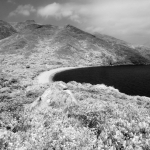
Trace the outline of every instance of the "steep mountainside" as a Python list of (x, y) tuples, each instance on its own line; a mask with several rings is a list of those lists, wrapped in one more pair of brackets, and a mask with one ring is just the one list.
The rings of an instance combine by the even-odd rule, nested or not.
[(122, 40), (115, 38), (114, 37), (103, 34), (98, 33), (94, 33), (94, 34), (97, 38), (102, 39), (106, 41), (111, 43), (116, 44), (127, 46), (131, 46), (132, 45)]
[(17, 32), (16, 31), (9, 23), (8, 23), (1, 20), (0, 21), (0, 40), (8, 37)]
[(93, 34), (100, 39), (105, 40), (106, 42), (111, 44), (113, 48), (115, 48), (119, 51), (124, 51), (126, 53), (125, 51), (127, 50), (127, 51), (129, 50), (130, 52), (129, 53), (135, 52), (136, 53), (138, 52), (141, 56), (149, 60), (150, 60), (150, 54), (149, 56), (150, 52), (150, 48), (143, 46), (139, 46), (133, 45), (122, 40), (106, 35), (97, 33)]
[[(14, 24), (15, 23), (11, 23), (18, 33), (9, 38), (0, 41), (0, 54), (20, 54), (23, 56), (28, 57), (36, 53), (40, 54), (42, 49), (43, 58), (52, 57), (58, 60), (62, 63), (66, 62), (67, 64), (76, 65), (86, 65), (90, 66), (97, 65), (113, 65), (120, 64), (118, 65), (131, 64), (148, 64), (150, 61), (150, 56), (141, 54), (141, 52), (137, 49), (131, 45), (124, 42), (108, 36), (100, 35), (98, 36), (92, 35), (70, 25), (64, 27), (60, 27), (49, 25), (41, 25), (35, 24), (35, 22), (31, 20), (28, 21)], [(46, 52), (46, 55), (43, 53)]]
[(150, 58), (150, 47), (146, 47), (146, 46), (141, 45), (139, 46), (135, 46), (135, 49), (140, 52), (142, 56), (148, 59)]

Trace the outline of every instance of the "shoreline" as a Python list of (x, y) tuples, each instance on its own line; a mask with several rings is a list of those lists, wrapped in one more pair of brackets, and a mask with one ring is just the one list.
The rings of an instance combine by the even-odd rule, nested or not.
[[(89, 68), (92, 66), (88, 67), (90, 66), (81, 66), (79, 67), (64, 67), (52, 69), (49, 71), (45, 71), (38, 75), (36, 79), (36, 82), (39, 84), (49, 84), (47, 83), (52, 84), (54, 82), (56, 81), (53, 81), (53, 77), (58, 73), (60, 73), (64, 71), (72, 70), (76, 69)], [(146, 96), (132, 95), (125, 94), (132, 97), (137, 97), (137, 96), (141, 97), (145, 97), (150, 98), (150, 97)], [(106, 66), (100, 66), (103, 67), (108, 67)], [(93, 67), (97, 67), (99, 66), (95, 66)], [(118, 91), (121, 93), (123, 92)], [(116, 89), (115, 87), (114, 89)], [(119, 90), (118, 88), (117, 90)]]
[[(52, 80), (53, 78), (56, 74), (61, 72), (64, 71), (70, 70), (83, 68), (98, 67), (112, 67), (127, 66), (136, 66), (136, 65), (115, 65), (113, 66), (88, 66), (74, 67), (64, 67), (53, 69), (52, 69), (49, 71), (42, 72), (42, 73), (37, 76), (37, 80), (38, 84), (44, 84), (51, 83), (54, 81)], [(141, 66), (142, 65), (138, 65), (137, 66)], [(146, 65), (145, 65), (143, 66), (148, 66)]]
[(37, 81), (39, 84), (43, 84), (52, 83), (53, 82), (52, 78), (53, 80), (54, 75), (63, 71), (65, 71), (74, 69), (85, 68), (83, 67), (61, 67), (63, 68), (58, 68), (50, 70), (51, 71), (46, 71), (42, 73), (37, 77)]

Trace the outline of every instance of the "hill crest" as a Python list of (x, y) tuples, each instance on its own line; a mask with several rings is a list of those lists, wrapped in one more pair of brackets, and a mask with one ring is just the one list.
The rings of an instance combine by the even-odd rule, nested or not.
[[(52, 25), (41, 25), (37, 24), (32, 20), (26, 20), (28, 21), (12, 24), (12, 26), (7, 23), (4, 25), (8, 25), (12, 30), (14, 34), (10, 37), (6, 39), (0, 41), (0, 53), (3, 54), (16, 54), (16, 53), (20, 54), (24, 57), (28, 56), (29, 57), (35, 54), (41, 53), (41, 48), (43, 52), (43, 58), (51, 57), (57, 59), (62, 63), (64, 62), (73, 66), (78, 66), (79, 64), (85, 66), (94, 66), (117, 65), (122, 65), (129, 64), (133, 65), (146, 64), (150, 64), (150, 52), (146, 49), (140, 47), (136, 47), (121, 40), (106, 35), (98, 34), (93, 35), (75, 27), (71, 25), (67, 25), (63, 27), (60, 27)], [(44, 52), (48, 53), (48, 55), (44, 55)], [(6, 27), (1, 26), (2, 30)]]

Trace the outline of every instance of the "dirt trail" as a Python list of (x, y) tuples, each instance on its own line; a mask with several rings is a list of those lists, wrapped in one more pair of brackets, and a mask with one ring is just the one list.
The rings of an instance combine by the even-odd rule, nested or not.
[(63, 68), (59, 68), (53, 69), (49, 71), (46, 71), (40, 74), (37, 78), (39, 84), (41, 84), (52, 83), (53, 81), (52, 80), (55, 74), (60, 72), (63, 71), (69, 70), (72, 69), (76, 69), (80, 67), (65, 67)]

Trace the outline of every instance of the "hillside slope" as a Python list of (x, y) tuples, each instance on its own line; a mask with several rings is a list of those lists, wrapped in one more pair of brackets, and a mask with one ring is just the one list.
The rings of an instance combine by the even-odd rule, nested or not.
[[(43, 58), (47, 59), (49, 57), (57, 59), (63, 64), (70, 64), (73, 66), (78, 66), (79, 64), (84, 66), (105, 65), (113, 65), (136, 64), (150, 64), (150, 55), (143, 55), (143, 50), (141, 54), (141, 52), (131, 45), (124, 42), (120, 42), (119, 40), (111, 40), (114, 38), (107, 38), (103, 35), (99, 36), (92, 35), (70, 25), (64, 27), (60, 27), (49, 25), (37, 25), (34, 21), (29, 21), (13, 24), (13, 26), (18, 32), (18, 33), (9, 38), (0, 41), (0, 54), (20, 54), (24, 57), (29, 57), (34, 54), (38, 54), (42, 52)], [(46, 54), (45, 56), (44, 51)]]
[(16, 31), (9, 23), (8, 23), (1, 20), (0, 21), (0, 40), (8, 37), (17, 32)]

